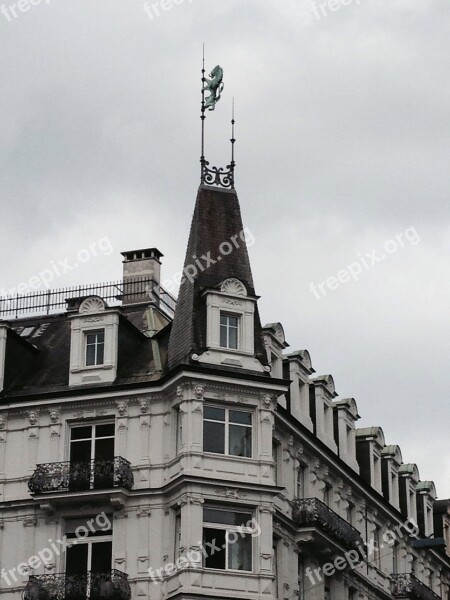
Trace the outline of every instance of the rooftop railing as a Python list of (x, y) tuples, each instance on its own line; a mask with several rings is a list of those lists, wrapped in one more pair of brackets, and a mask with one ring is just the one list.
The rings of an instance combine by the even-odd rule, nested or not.
[(51, 289), (14, 295), (0, 295), (0, 317), (7, 318), (15, 318), (24, 317), (34, 314), (48, 315), (57, 312), (70, 309), (77, 300), (94, 295), (101, 297), (109, 306), (117, 306), (139, 302), (152, 302), (173, 319), (176, 304), (176, 299), (152, 278), (137, 277), (128, 280), (67, 287), (58, 289)]

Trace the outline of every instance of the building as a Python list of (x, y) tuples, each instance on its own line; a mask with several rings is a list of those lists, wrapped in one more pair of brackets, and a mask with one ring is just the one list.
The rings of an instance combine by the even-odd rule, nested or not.
[(381, 427), (357, 429), (358, 409), (354, 398), (338, 399), (332, 375), (316, 375), (307, 349), (291, 350), (279, 321), (262, 327), (237, 195), (232, 182), (219, 179), (199, 186), (186, 256), (185, 274), (176, 303), (160, 286), (161, 252), (155, 248), (123, 252), (123, 281), (2, 301), (0, 332), (0, 600), (118, 600), (141, 599), (325, 600), (450, 599), (450, 502), (437, 501), (433, 482), (421, 480), (416, 464), (404, 464), (399, 446), (386, 444)]

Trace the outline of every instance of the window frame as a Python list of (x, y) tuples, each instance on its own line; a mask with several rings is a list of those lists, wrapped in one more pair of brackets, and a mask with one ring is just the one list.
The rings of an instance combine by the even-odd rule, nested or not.
[[(90, 329), (84, 330), (83, 335), (84, 366), (84, 368), (96, 368), (103, 367), (105, 364), (106, 333), (105, 328), (97, 328), (95, 329)], [(88, 365), (88, 347), (94, 346), (94, 353), (95, 359), (94, 363)], [(102, 362), (98, 362), (98, 347), (102, 345)], [(88, 337), (91, 335), (96, 335), (96, 340), (94, 344), (90, 344), (88, 341)], [(103, 341), (98, 343), (97, 337), (99, 334), (103, 334)]]
[[(228, 311), (220, 310), (219, 317), (219, 347), (224, 350), (235, 351), (239, 351), (241, 344), (241, 319), (242, 315)], [(236, 347), (229, 345), (230, 337), (230, 329), (236, 329)], [(231, 327), (228, 320), (226, 325), (222, 325), (222, 317), (229, 319), (236, 319), (236, 327)], [(227, 345), (223, 346), (221, 342), (222, 342), (222, 327), (226, 327), (226, 333)]]
[[(203, 533), (205, 529), (216, 529), (225, 531), (225, 568), (206, 567), (206, 557), (204, 553), (202, 564), (203, 568), (209, 571), (219, 572), (246, 573), (255, 573), (255, 545), (254, 530), (240, 525), (228, 525), (224, 523), (218, 523), (205, 521), (204, 510), (209, 509), (230, 513), (243, 513), (247, 512), (251, 516), (251, 520), (255, 520), (255, 510), (247, 507), (228, 507), (205, 504), (203, 508), (202, 523), (202, 537), (204, 538)], [(243, 534), (244, 533), (251, 536), (251, 570), (237, 569), (233, 569), (228, 567), (229, 559), (229, 550), (228, 533), (230, 532)]]
[[(252, 459), (254, 456), (254, 410), (252, 409), (237, 407), (229, 407), (206, 403), (203, 408), (202, 425), (203, 429), (202, 434), (202, 451), (208, 454), (219, 456), (224, 456), (241, 459)], [(250, 456), (241, 456), (230, 453), (230, 425), (245, 428), (251, 430), (251, 435)], [(216, 452), (209, 450), (205, 450), (205, 422), (224, 424), (224, 452)], [(241, 412), (249, 414), (251, 418), (251, 425), (232, 422), (230, 420), (230, 411)], [(214, 420), (215, 419), (205, 417), (205, 408), (214, 408), (226, 411), (224, 421)]]

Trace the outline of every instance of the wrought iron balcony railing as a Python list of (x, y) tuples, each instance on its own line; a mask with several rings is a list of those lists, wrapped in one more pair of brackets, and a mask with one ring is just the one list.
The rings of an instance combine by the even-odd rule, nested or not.
[(391, 587), (392, 595), (396, 598), (409, 598), (417, 600), (439, 600), (440, 596), (434, 593), (430, 588), (420, 581), (412, 574), (393, 574), (391, 577)]
[(105, 460), (94, 460), (86, 462), (75, 461), (38, 464), (28, 483), (28, 487), (33, 494), (38, 494), (56, 492), (74, 492), (94, 490), (101, 490), (120, 487), (131, 490), (134, 482), (133, 474), (129, 462), (120, 456)]
[(127, 574), (117, 570), (99, 573), (93, 572), (78, 575), (56, 574), (50, 574), (30, 577), (23, 594), (23, 600), (131, 600), (131, 591)]
[(302, 527), (306, 526), (315, 527), (322, 530), (328, 534), (344, 547), (350, 549), (356, 549), (363, 546), (363, 540), (358, 530), (351, 525), (344, 519), (317, 498), (310, 498), (306, 499), (298, 499), (294, 500), (293, 509), (293, 518), (297, 525)]

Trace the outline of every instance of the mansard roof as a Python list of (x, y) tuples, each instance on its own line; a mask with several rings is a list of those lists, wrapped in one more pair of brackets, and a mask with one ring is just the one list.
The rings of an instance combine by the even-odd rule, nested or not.
[[(73, 390), (74, 386), (68, 387), (69, 379), (71, 332), (70, 311), (58, 314), (44, 315), (1, 322), (8, 327), (8, 338), (6, 352), (7, 369), (3, 392), (0, 392), (0, 404), (15, 397)], [(137, 304), (116, 308), (119, 312), (119, 352), (117, 377), (113, 385), (159, 380), (166, 365), (169, 326), (151, 338), (143, 333), (148, 330), (148, 304)], [(33, 328), (32, 333), (26, 337), (20, 337), (26, 328)]]
[[(203, 293), (210, 289), (219, 289), (222, 282), (230, 278), (235, 278), (244, 284), (248, 296), (256, 298), (246, 241), (248, 230), (244, 230), (238, 197), (235, 190), (227, 190), (201, 185), (198, 191), (191, 227), (183, 271), (184, 276), (181, 283), (169, 344), (169, 368), (175, 367), (180, 364), (190, 364), (192, 355), (196, 354), (200, 355), (206, 348), (206, 303)], [(263, 364), (267, 363), (259, 314), (256, 306), (255, 319), (255, 355)]]

